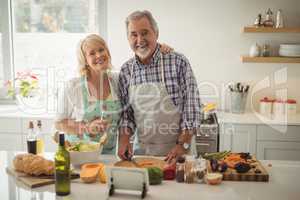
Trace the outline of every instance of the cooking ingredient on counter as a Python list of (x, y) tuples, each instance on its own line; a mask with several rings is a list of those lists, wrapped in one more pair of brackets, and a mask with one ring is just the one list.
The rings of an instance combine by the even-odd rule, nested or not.
[(72, 151), (87, 152), (96, 151), (99, 147), (100, 144), (99, 143), (89, 142), (90, 143), (82, 142), (75, 142), (77, 143), (72, 143), (70, 147), (67, 148), (68, 151)]
[(176, 167), (176, 181), (179, 182), (184, 182), (185, 180), (185, 157), (182, 156), (177, 158)]
[(97, 179), (99, 179), (101, 183), (106, 183), (106, 179), (105, 168), (104, 164), (100, 163), (86, 163), (88, 164), (83, 164), (81, 167), (80, 176), (81, 180), (86, 183), (92, 183), (97, 181)]
[(101, 164), (91, 163), (86, 163), (88, 164), (83, 164), (81, 167), (80, 176), (81, 180), (86, 183), (91, 183), (96, 182), (97, 178), (98, 178), (98, 174), (102, 166)]
[(57, 195), (61, 195), (62, 196), (70, 194), (71, 187), (70, 180), (70, 176), (71, 172), (70, 167), (70, 155), (68, 151), (66, 150), (65, 145), (65, 137), (64, 133), (60, 133), (59, 136), (59, 142), (58, 149), (55, 155), (55, 190)]
[(16, 171), (24, 172), (25, 173), (29, 175), (39, 176), (40, 175), (53, 175), (54, 173), (54, 162), (49, 160), (47, 160), (41, 156), (32, 154), (26, 154), (28, 153), (24, 154), (20, 154), (16, 155), (13, 161), (13, 164)]
[(240, 162), (236, 164), (235, 165), (234, 169), (239, 173), (244, 173), (248, 172), (251, 168), (250, 164), (244, 162)]
[(168, 165), (166, 165), (163, 170), (163, 174), (164, 180), (174, 180), (176, 176), (176, 163)]
[(36, 148), (37, 154), (43, 154), (44, 150), (44, 135), (42, 131), (42, 124), (41, 120), (37, 120), (37, 129), (36, 133), (37, 137), (37, 141), (36, 143), (37, 147)]
[(37, 138), (36, 134), (34, 130), (34, 125), (32, 121), (29, 121), (27, 137), (27, 152), (29, 153), (36, 154), (37, 152)]
[(205, 153), (202, 157), (205, 159), (214, 159), (218, 160), (222, 159), (231, 153), (231, 151), (223, 151), (221, 152)]
[(196, 168), (195, 164), (196, 165), (195, 161), (187, 161), (185, 165), (185, 182), (188, 183), (194, 183), (196, 178)]
[(156, 167), (148, 167), (147, 170), (148, 170), (149, 180), (150, 185), (157, 185), (162, 183), (163, 177), (163, 172), (160, 168)]
[(223, 175), (219, 173), (208, 173), (205, 175), (205, 179), (206, 183), (207, 183), (211, 185), (217, 185), (221, 183), (222, 181)]
[(222, 173), (226, 171), (228, 167), (228, 166), (225, 162), (221, 162), (218, 166), (218, 171)]
[(216, 172), (218, 169), (218, 161), (215, 159), (211, 159), (210, 162), (211, 168), (213, 172)]

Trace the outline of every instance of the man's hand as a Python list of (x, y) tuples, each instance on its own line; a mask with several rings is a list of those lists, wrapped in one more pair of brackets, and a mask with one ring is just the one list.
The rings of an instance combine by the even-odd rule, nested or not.
[[(127, 160), (127, 159), (132, 157), (133, 156), (133, 152), (132, 147), (130, 143), (130, 135), (131, 137), (130, 130), (127, 128), (121, 128), (120, 131), (119, 137), (119, 141), (118, 156), (123, 160)], [(126, 151), (128, 151), (128, 155), (126, 155)]]
[(176, 161), (176, 158), (185, 154), (186, 152), (182, 145), (175, 145), (175, 147), (173, 147), (171, 151), (170, 151), (165, 159), (166, 162), (167, 160), (167, 163), (171, 163), (173, 159), (174, 160), (175, 159)]

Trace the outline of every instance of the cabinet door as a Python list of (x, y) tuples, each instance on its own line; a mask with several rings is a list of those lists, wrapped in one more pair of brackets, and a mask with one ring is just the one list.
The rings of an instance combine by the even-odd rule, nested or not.
[(300, 160), (300, 142), (290, 142), (270, 141), (258, 141), (257, 146), (257, 150), (258, 154), (257, 155), (258, 159), (265, 160)]
[(233, 152), (249, 152), (252, 154), (256, 154), (256, 134), (257, 136), (256, 129), (256, 125), (250, 125), (230, 124), (226, 124), (222, 127), (221, 136), (220, 134), (221, 141), (220, 141), (222, 149), (225, 150), (230, 150)]

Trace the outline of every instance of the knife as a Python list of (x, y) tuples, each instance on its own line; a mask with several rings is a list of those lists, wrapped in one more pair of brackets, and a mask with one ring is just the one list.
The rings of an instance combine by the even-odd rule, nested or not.
[(135, 160), (133, 157), (134, 156), (129, 156), (129, 153), (128, 148), (125, 153), (125, 157), (127, 158), (127, 161), (129, 161), (133, 163), (136, 167), (139, 167), (140, 166)]

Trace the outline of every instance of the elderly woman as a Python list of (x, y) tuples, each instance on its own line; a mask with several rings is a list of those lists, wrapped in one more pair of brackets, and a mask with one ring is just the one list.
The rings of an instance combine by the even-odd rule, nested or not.
[[(81, 77), (77, 78), (73, 78), (66, 86), (64, 90), (64, 95), (61, 95), (59, 102), (59, 110), (56, 119), (56, 128), (61, 131), (68, 133), (66, 138), (68, 142), (89, 141), (99, 141), (103, 134), (106, 133), (107, 139), (103, 149), (103, 153), (108, 154), (115, 154), (118, 140), (118, 126), (120, 115), (120, 111), (121, 107), (118, 94), (118, 75), (119, 74), (112, 72), (111, 58), (109, 50), (104, 40), (99, 36), (95, 34), (91, 34), (81, 40), (78, 46), (77, 53)], [(164, 44), (162, 48), (164, 53), (168, 53), (171, 49)]]
[(78, 46), (77, 53), (81, 77), (70, 80), (65, 89), (64, 95), (62, 95), (59, 101), (61, 109), (58, 113), (56, 120), (56, 128), (61, 131), (68, 133), (66, 141), (75, 142), (83, 140), (86, 141), (99, 141), (103, 133), (107, 133), (107, 141), (103, 149), (103, 153), (111, 154), (115, 153), (117, 139), (120, 105), (118, 94), (118, 82), (117, 84), (118, 74), (111, 72), (111, 56), (105, 41), (99, 36), (95, 34), (92, 34), (81, 40)]

